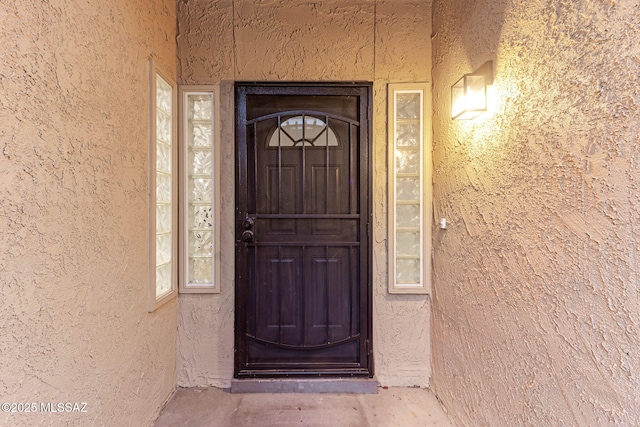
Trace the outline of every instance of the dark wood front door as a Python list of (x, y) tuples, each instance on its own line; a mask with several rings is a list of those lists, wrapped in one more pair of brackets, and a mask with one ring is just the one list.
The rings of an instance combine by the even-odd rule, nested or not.
[(329, 376), (372, 376), (373, 370), (371, 345), (370, 230), (370, 156), (369, 131), (371, 85), (259, 84), (236, 84), (236, 170), (237, 176), (236, 219), (236, 348), (235, 377), (324, 375)]

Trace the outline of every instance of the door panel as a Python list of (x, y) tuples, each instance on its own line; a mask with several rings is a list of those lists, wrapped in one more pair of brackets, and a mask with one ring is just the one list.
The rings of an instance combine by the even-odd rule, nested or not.
[(371, 307), (369, 230), (370, 226), (369, 143), (370, 85), (349, 85), (345, 86), (240, 84), (236, 86), (236, 176), (238, 185), (236, 203), (236, 377), (308, 375), (357, 376), (373, 375), (370, 340)]

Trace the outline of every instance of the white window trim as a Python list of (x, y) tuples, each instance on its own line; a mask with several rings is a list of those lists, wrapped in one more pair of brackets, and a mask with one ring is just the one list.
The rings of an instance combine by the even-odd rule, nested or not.
[[(388, 292), (392, 294), (429, 294), (431, 289), (431, 235), (432, 213), (432, 187), (431, 183), (432, 171), (431, 132), (431, 107), (429, 94), (430, 87), (429, 83), (393, 83), (388, 85), (388, 242), (388, 267), (389, 271), (388, 282)], [(421, 186), (420, 197), (421, 257), (420, 279), (419, 283), (405, 284), (396, 283), (396, 126), (396, 96), (400, 93), (421, 93), (422, 124), (420, 134), (420, 147), (421, 151), (420, 178)]]
[[(154, 311), (177, 296), (178, 253), (177, 248), (178, 231), (177, 198), (177, 145), (177, 134), (176, 117), (177, 110), (176, 83), (166, 73), (159, 69), (154, 60), (150, 58), (150, 142), (149, 149), (150, 153), (149, 208), (150, 234), (149, 232), (150, 264), (149, 295), (149, 312)], [(156, 120), (157, 108), (156, 104), (157, 88), (157, 75), (172, 87), (172, 163), (171, 167), (172, 187), (172, 198), (171, 203), (172, 209), (171, 278), (171, 290), (158, 298), (156, 291), (156, 183), (157, 131)]]
[[(221, 167), (220, 156), (220, 91), (218, 85), (181, 85), (179, 101), (180, 131), (180, 166), (179, 170), (180, 184), (179, 198), (180, 202), (180, 238), (179, 250), (180, 254), (179, 263), (180, 272), (179, 289), (180, 293), (221, 293), (220, 278), (220, 197), (220, 171)], [(189, 199), (188, 194), (188, 142), (186, 133), (188, 128), (188, 121), (186, 97), (190, 94), (213, 94), (213, 128), (212, 132), (213, 146), (213, 232), (212, 247), (213, 283), (197, 284), (189, 283), (189, 255), (187, 246), (189, 233), (188, 214)]]

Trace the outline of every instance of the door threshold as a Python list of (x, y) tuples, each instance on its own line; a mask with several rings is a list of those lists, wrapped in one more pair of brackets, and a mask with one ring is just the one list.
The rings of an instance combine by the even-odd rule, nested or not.
[(285, 378), (255, 379), (232, 379), (230, 393), (339, 393), (362, 394), (377, 394), (377, 388), (379, 384), (375, 378)]

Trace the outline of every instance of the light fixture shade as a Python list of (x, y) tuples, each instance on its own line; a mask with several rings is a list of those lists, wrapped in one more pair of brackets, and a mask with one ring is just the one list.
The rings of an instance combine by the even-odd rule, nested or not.
[(453, 85), (451, 89), (452, 115), (452, 119), (466, 120), (474, 118), (487, 110), (487, 85), (492, 83), (492, 63), (490, 60), (473, 73), (466, 74)]

